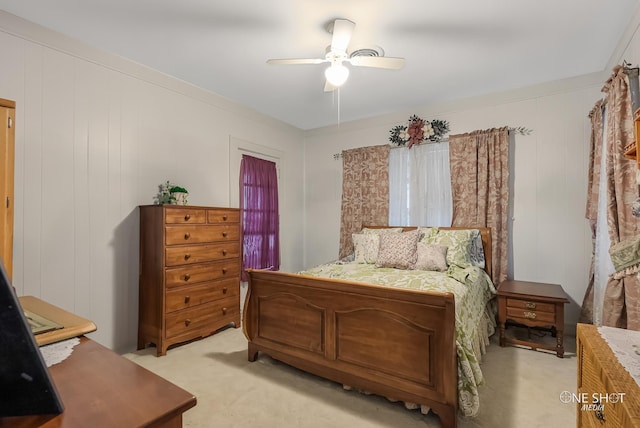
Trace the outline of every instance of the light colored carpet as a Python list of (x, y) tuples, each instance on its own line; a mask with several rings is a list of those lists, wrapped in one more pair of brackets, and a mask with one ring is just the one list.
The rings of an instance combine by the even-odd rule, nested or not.
[[(402, 403), (393, 403), (381, 397), (364, 395), (354, 391), (346, 391), (340, 385), (300, 371), (261, 354), (255, 363), (247, 361), (247, 342), (240, 329), (228, 328), (210, 337), (170, 349), (166, 356), (157, 358), (155, 347), (123, 355), (129, 359), (180, 386), (197, 396), (198, 404), (184, 414), (184, 426), (196, 428), (227, 427), (304, 428), (349, 427), (441, 427), (438, 419), (434, 414), (423, 415), (417, 410), (407, 410)], [(480, 390), (481, 410), (476, 418), (458, 417), (458, 427), (510, 427), (547, 428), (576, 426), (575, 405), (561, 403), (559, 396), (562, 391), (576, 392), (576, 370), (575, 339), (569, 336), (565, 341), (565, 358), (561, 359), (550, 353), (515, 347), (498, 347), (495, 336), (483, 359), (482, 368), (486, 381)]]

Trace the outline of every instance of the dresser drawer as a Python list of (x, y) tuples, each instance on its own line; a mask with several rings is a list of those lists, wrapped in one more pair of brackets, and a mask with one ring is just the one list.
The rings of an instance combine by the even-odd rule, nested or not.
[(197, 243), (203, 243), (219, 241), (237, 241), (239, 238), (239, 227), (236, 225), (207, 225), (197, 226), (165, 226), (165, 245), (173, 245)]
[(238, 259), (231, 259), (222, 261), (172, 268), (165, 269), (165, 286), (172, 287), (190, 285), (196, 283), (228, 278), (238, 278), (240, 273), (240, 265)]
[(167, 290), (165, 304), (166, 308), (166, 312), (172, 312), (190, 307), (195, 306), (209, 302), (239, 295), (239, 278), (221, 281), (209, 282), (196, 285), (180, 287), (175, 287)]
[(598, 406), (598, 401), (594, 401), (594, 390), (590, 389), (578, 389), (579, 396), (584, 393), (588, 399), (588, 403), (578, 403), (577, 407), (579, 426), (584, 427), (612, 428), (629, 427), (637, 426), (627, 416), (623, 404), (619, 402), (615, 403), (606, 402), (610, 393), (603, 388), (598, 389), (595, 393), (595, 400), (599, 400), (601, 395), (603, 397), (602, 401), (602, 406)]
[(507, 319), (510, 319), (514, 321), (525, 323), (533, 322), (555, 324), (555, 313), (543, 312), (538, 311), (534, 310), (520, 309), (519, 308), (507, 307), (506, 311), (507, 313)]
[(239, 301), (237, 297), (231, 297), (225, 299), (214, 301), (210, 303), (193, 307), (180, 311), (171, 313), (166, 316), (166, 337), (171, 338), (176, 336), (193, 334), (193, 337), (210, 333), (232, 321), (239, 315)]
[(207, 212), (207, 219), (208, 223), (239, 223), (240, 219), (240, 215), (238, 210), (231, 211), (227, 210), (209, 209)]
[(206, 221), (206, 210), (202, 209), (173, 208), (172, 208), (167, 208), (165, 211), (165, 223), (170, 224), (204, 224)]
[[(625, 391), (614, 391), (607, 388), (610, 383), (607, 377), (607, 369), (602, 367), (600, 362), (592, 352), (584, 352), (584, 344), (578, 344), (583, 347), (580, 353), (580, 358), (578, 372), (582, 374), (578, 381), (578, 392), (587, 396), (587, 402), (578, 404), (579, 419), (583, 422), (584, 426), (613, 427), (631, 426), (622, 424), (624, 410), (620, 403), (608, 403), (606, 397), (604, 400), (600, 400), (601, 396), (607, 397), (612, 393)], [(587, 406), (597, 404), (593, 399), (601, 401), (605, 401), (601, 412), (598, 412), (592, 407)], [(588, 407), (583, 408), (584, 404)], [(600, 420), (604, 417), (604, 421)]]
[(240, 250), (238, 242), (226, 242), (210, 244), (204, 244), (193, 246), (174, 246), (165, 248), (165, 266), (175, 266), (189, 264), (199, 263), (218, 260), (236, 258), (240, 257)]
[(555, 305), (551, 303), (542, 303), (534, 301), (520, 299), (506, 298), (507, 304), (506, 302), (507, 307), (517, 308), (527, 310), (529, 311), (534, 310), (537, 312), (549, 312), (553, 313), (555, 310)]

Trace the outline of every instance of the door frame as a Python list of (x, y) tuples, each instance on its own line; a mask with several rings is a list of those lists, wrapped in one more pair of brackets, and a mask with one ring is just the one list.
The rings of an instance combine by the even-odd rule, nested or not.
[(16, 105), (15, 101), (0, 98), (0, 122), (2, 125), (2, 132), (0, 132), (0, 229), (2, 232), (2, 238), (0, 244), (0, 256), (10, 280), (12, 276), (13, 252), (14, 198), (14, 169), (15, 147), (15, 109)]

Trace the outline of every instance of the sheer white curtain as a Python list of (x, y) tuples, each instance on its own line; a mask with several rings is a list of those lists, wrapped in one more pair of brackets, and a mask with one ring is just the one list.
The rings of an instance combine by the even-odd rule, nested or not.
[(408, 226), (450, 226), (452, 214), (451, 184), (449, 162), (449, 142), (425, 144), (414, 146), (410, 149), (403, 148), (391, 149), (389, 156), (389, 225)]
[(593, 296), (593, 325), (602, 325), (603, 308), (604, 296), (609, 277), (615, 270), (609, 254), (609, 249), (611, 245), (607, 221), (607, 182), (606, 165), (607, 151), (609, 144), (606, 133), (607, 127), (607, 115), (603, 113), (603, 125), (602, 129), (605, 134), (602, 141), (602, 152), (600, 166), (600, 177), (598, 191), (598, 198), (596, 232), (594, 255), (594, 273)]

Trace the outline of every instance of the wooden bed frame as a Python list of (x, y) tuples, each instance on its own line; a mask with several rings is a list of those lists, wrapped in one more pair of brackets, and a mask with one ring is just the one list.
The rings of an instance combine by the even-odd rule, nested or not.
[[(249, 288), (243, 312), (243, 328), (248, 341), (248, 360), (256, 361), (259, 351), (290, 365), (321, 377), (382, 396), (430, 407), (439, 417), (444, 427), (455, 427), (457, 423), (458, 397), (457, 388), (457, 361), (455, 341), (455, 303), (453, 294), (394, 288), (363, 283), (260, 270), (249, 270)], [(488, 274), (491, 266), (491, 240), (489, 228), (477, 227), (481, 231)], [(445, 227), (440, 229), (467, 229), (476, 227)]]

